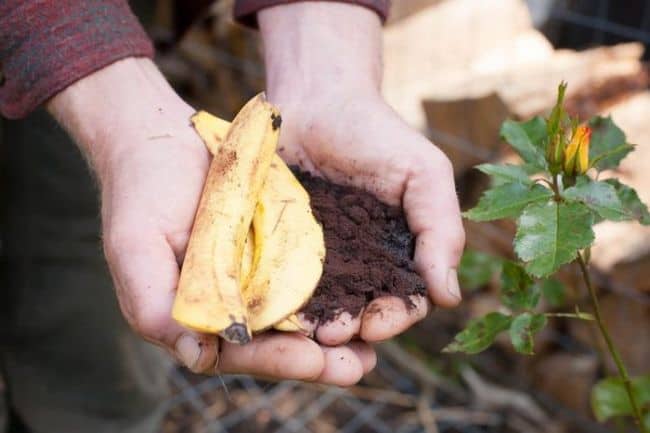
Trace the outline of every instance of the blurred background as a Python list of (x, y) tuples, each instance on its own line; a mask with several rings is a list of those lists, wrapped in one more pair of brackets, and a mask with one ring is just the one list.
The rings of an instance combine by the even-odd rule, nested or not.
[[(650, 40), (650, 0), (393, 0), (392, 15), (385, 29), (385, 98), (410, 124), (426, 133), (454, 162), (460, 197), (464, 209), (475, 203), (488, 181), (470, 167), (485, 161), (505, 161), (514, 158), (499, 140), (498, 129), (505, 118), (523, 118), (547, 112), (554, 102), (559, 80), (568, 80), (568, 105), (572, 113), (584, 118), (597, 114), (611, 115), (638, 147), (633, 157), (624, 161), (617, 175), (636, 188), (644, 202), (650, 202), (650, 98), (646, 48)], [(468, 320), (498, 308), (495, 276), (484, 270), (490, 254), (512, 256), (513, 225), (506, 222), (467, 224), (468, 249), (480, 252), (467, 255), (461, 270), (466, 302), (455, 311), (438, 311), (398, 339), (379, 346), (379, 366), (360, 385), (345, 390), (291, 382), (269, 383), (243, 376), (199, 377), (177, 369), (170, 378), (176, 393), (167, 403), (166, 432), (311, 432), (448, 433), (509, 432), (596, 432), (626, 431), (622, 426), (596, 424), (589, 408), (589, 391), (593, 383), (614, 369), (600, 354), (602, 343), (582, 322), (555, 319), (537, 340), (534, 357), (517, 356), (505, 340), (475, 358), (439, 353)], [(158, 0), (152, 12), (154, 25), (150, 29), (158, 48), (157, 62), (175, 87), (193, 104), (228, 119), (252, 96), (263, 88), (264, 76), (257, 34), (232, 24), (230, 1), (219, 2), (177, 42), (174, 35), (183, 18), (176, 15), (173, 0)], [(633, 375), (643, 373), (650, 364), (650, 229), (631, 223), (597, 225), (597, 242), (592, 255), (606, 320)], [(578, 284), (577, 269), (566, 268), (560, 277), (568, 291), (543, 307), (550, 312), (575, 303), (588, 312), (584, 289)]]

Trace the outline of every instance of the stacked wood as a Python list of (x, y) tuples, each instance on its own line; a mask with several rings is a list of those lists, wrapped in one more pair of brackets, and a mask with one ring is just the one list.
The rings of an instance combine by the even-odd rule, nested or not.
[[(388, 101), (415, 127), (429, 131), (431, 137), (454, 161), (456, 174), (462, 173), (477, 163), (496, 158), (503, 148), (498, 137), (499, 126), (505, 118), (525, 118), (545, 112), (554, 104), (558, 82), (565, 80), (569, 82), (568, 96), (581, 95), (614, 80), (622, 81), (635, 91), (647, 85), (647, 77), (640, 61), (644, 46), (634, 43), (596, 48), (580, 52), (569, 50), (554, 50), (549, 41), (533, 27), (526, 5), (522, 0), (496, 0), (492, 2), (475, 2), (471, 0), (453, 0), (436, 4), (388, 28), (385, 37), (385, 72), (384, 93)], [(591, 114), (604, 107), (596, 106)]]

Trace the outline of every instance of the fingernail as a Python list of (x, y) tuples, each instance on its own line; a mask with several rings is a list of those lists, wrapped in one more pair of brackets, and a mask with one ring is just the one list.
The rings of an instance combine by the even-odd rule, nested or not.
[(447, 290), (450, 295), (459, 300), (462, 299), (458, 280), (457, 271), (454, 267), (448, 270), (447, 281)]
[(179, 359), (186, 367), (190, 369), (194, 368), (198, 361), (201, 353), (201, 348), (197, 340), (193, 336), (185, 334), (178, 339), (175, 347), (177, 356)]

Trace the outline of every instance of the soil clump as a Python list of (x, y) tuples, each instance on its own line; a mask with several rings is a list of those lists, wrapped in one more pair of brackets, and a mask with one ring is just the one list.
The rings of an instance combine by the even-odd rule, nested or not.
[(412, 308), (411, 295), (426, 295), (425, 283), (414, 269), (413, 257), (415, 240), (409, 229), (403, 212), (400, 207), (386, 205), (369, 193), (358, 188), (334, 184), (324, 179), (291, 168), (311, 197), (311, 204), (315, 217), (323, 227), (326, 249), (326, 256), (322, 277), (312, 298), (301, 311), (309, 321), (320, 323), (325, 323), (334, 319), (343, 311), (355, 316), (371, 301), (382, 296), (394, 296), (403, 300), (408, 307)]

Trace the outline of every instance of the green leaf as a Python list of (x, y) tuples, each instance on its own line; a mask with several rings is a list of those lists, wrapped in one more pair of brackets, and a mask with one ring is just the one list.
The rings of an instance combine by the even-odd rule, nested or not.
[(650, 225), (650, 213), (647, 207), (640, 199), (636, 191), (632, 188), (622, 183), (615, 179), (609, 179), (604, 181), (614, 187), (622, 205), (630, 219), (638, 220), (642, 225)]
[(525, 207), (531, 203), (548, 201), (553, 195), (549, 189), (539, 184), (532, 185), (527, 185), (517, 182), (500, 185), (485, 191), (483, 195), (476, 206), (463, 214), (467, 218), (474, 221), (486, 221), (510, 217), (515, 217), (519, 215)]
[(502, 259), (485, 253), (473, 250), (466, 250), (462, 256), (458, 270), (459, 280), (461, 287), (466, 290), (475, 290), (487, 284), (492, 279), (493, 275), (501, 269)]
[(599, 170), (602, 170), (617, 167), (623, 158), (633, 150), (634, 146), (628, 144), (624, 133), (613, 121), (610, 117), (603, 117), (597, 116), (590, 120), (589, 125), (592, 129), (592, 134), (590, 143), (589, 160), (592, 166)]
[(553, 201), (546, 203), (537, 203), (529, 205), (524, 211), (517, 222), (517, 231), (514, 242), (515, 252), (522, 261), (526, 263), (526, 271), (531, 275), (542, 278), (554, 273), (564, 264), (571, 262), (577, 255), (577, 251), (591, 245), (594, 240), (594, 233), (592, 229), (593, 219), (593, 213), (582, 203), (558, 202)]
[(502, 314), (497, 312), (492, 312), (481, 318), (470, 321), (466, 328), (455, 336), (454, 341), (444, 348), (443, 352), (448, 353), (461, 352), (469, 354), (476, 354), (486, 349), (492, 344), (499, 333), (509, 328), (512, 320), (511, 316)]
[(558, 280), (554, 278), (550, 278), (536, 283), (540, 286), (540, 290), (544, 297), (552, 307), (559, 307), (565, 304), (566, 293), (565, 286)]
[(540, 168), (546, 168), (545, 149), (547, 133), (546, 123), (543, 118), (537, 116), (526, 122), (519, 122), (507, 120), (503, 123), (500, 131), (501, 137), (515, 149), (525, 162), (532, 164)]
[(522, 354), (529, 355), (534, 354), (533, 350), (534, 346), (534, 335), (543, 329), (548, 321), (544, 314), (537, 314), (526, 312), (515, 317), (510, 326), (509, 332), (512, 344), (517, 352)]
[[(623, 380), (619, 377), (609, 377), (600, 381), (592, 388), (591, 397), (592, 410), (599, 421), (603, 422), (612, 417), (633, 415), (631, 404), (627, 394)], [(642, 407), (650, 403), (650, 375), (645, 375), (631, 379), (632, 387), (632, 392), (635, 397), (636, 402)]]
[(513, 182), (519, 182), (528, 185), (530, 185), (534, 182), (530, 179), (528, 171), (523, 167), (518, 165), (504, 164), (506, 165), (488, 164), (487, 163), (476, 166), (477, 169), (491, 177), (493, 185), (500, 185)]
[(574, 201), (583, 203), (601, 217), (609, 220), (618, 221), (630, 219), (629, 215), (625, 210), (614, 186), (607, 182), (597, 181), (593, 180), (586, 176), (580, 176), (577, 180), (576, 185), (565, 190), (563, 194), (564, 198), (570, 201)]
[(537, 305), (541, 294), (539, 286), (535, 285), (533, 280), (520, 265), (510, 261), (505, 261), (503, 265), (501, 277), (501, 299), (504, 305), (514, 310), (523, 309), (532, 309)]
[(620, 161), (631, 152), (635, 149), (634, 145), (626, 143), (603, 153), (594, 159), (589, 161), (589, 168), (593, 167), (601, 171), (607, 168), (614, 168), (619, 165)]

